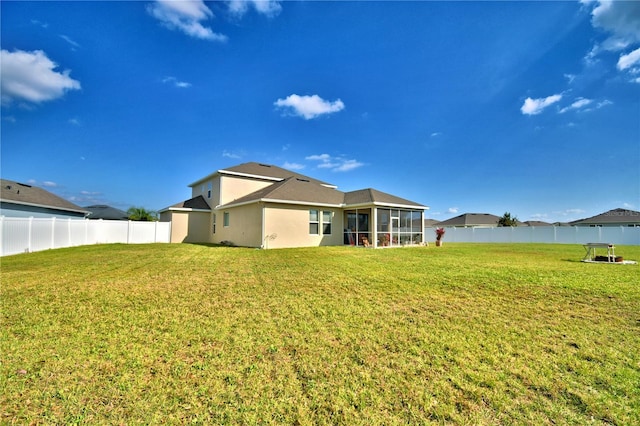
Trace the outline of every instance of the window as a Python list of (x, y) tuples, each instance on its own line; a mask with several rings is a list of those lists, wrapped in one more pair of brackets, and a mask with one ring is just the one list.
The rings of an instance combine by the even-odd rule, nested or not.
[(332, 221), (332, 212), (328, 211), (323, 211), (322, 214), (322, 223), (323, 235), (331, 235)]
[(209, 181), (208, 186), (207, 198), (210, 199), (212, 194), (212, 183), (210, 182)]
[(216, 232), (216, 215), (214, 212), (212, 219), (212, 233), (215, 234)]
[(309, 213), (309, 234), (314, 235), (318, 235), (319, 233), (319, 219), (318, 210), (310, 210)]
[(223, 215), (223, 226), (225, 227), (229, 227), (229, 212), (224, 212)]

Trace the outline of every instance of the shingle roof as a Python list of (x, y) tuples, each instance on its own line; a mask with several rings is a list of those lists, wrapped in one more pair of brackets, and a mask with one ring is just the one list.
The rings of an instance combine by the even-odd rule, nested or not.
[(254, 162), (249, 162), (220, 170), (193, 183), (188, 186), (193, 186), (198, 184), (203, 181), (208, 179), (217, 174), (224, 175), (237, 175), (259, 179), (266, 179), (276, 181), (280, 181), (289, 178), (294, 177), (307, 180), (319, 184), (335, 188), (336, 186), (332, 184), (315, 179), (314, 178), (273, 165)]
[(117, 220), (128, 220), (128, 215), (125, 211), (106, 205), (94, 205), (85, 207), (85, 209), (92, 213), (87, 217), (90, 219)]
[(211, 210), (209, 205), (202, 195), (177, 203), (165, 209), (161, 210), (162, 211), (169, 210), (173, 208), (182, 209), (209, 210)]
[(60, 210), (87, 213), (84, 209), (52, 193), (38, 187), (5, 179), (0, 179), (0, 199), (4, 202), (41, 207), (50, 208)]
[(631, 223), (640, 224), (640, 212), (621, 208), (617, 208), (592, 217), (571, 222), (569, 223), (572, 225), (585, 225), (624, 224), (629, 224)]
[(412, 207), (425, 207), (417, 203), (371, 188), (359, 190), (345, 193), (344, 202), (347, 206), (353, 205), (370, 204), (377, 204), (394, 205)]
[(327, 187), (310, 180), (296, 177), (290, 177), (282, 181), (273, 184), (267, 187), (235, 200), (225, 206), (229, 206), (248, 203), (263, 200), (280, 201), (318, 205), (331, 205), (340, 206), (344, 198), (344, 193), (333, 188)]
[(466, 213), (441, 222), (437, 226), (497, 226), (500, 217), (491, 214), (483, 213)]

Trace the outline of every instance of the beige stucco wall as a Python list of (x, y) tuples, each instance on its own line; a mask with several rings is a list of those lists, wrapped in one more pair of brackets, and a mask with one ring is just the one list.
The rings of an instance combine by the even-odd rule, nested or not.
[(275, 182), (270, 181), (266, 182), (257, 180), (227, 176), (220, 176), (220, 186), (219, 193), (221, 194), (221, 198), (219, 204), (226, 204), (231, 202), (244, 196), (271, 185)]
[[(262, 227), (261, 228), (262, 216), (261, 204), (257, 203), (253, 203), (247, 205), (226, 209), (215, 210), (216, 218), (216, 232), (213, 236), (212, 242), (217, 243), (224, 241), (229, 241), (238, 246), (255, 247), (260, 247), (261, 243)], [(224, 213), (229, 212), (229, 227), (224, 227)]]
[[(283, 204), (268, 204), (265, 209), (265, 240), (268, 248), (301, 247), (318, 246), (339, 245), (343, 245), (343, 214), (341, 209), (336, 209), (321, 207), (312, 207), (294, 206)], [(322, 211), (329, 211), (333, 212), (332, 226), (332, 235), (309, 235), (309, 209), (317, 209), (322, 217)], [(320, 224), (320, 232), (322, 232), (322, 224)]]
[[(210, 206), (214, 207), (220, 204), (220, 176), (216, 176), (210, 179), (204, 180), (192, 186), (192, 192), (191, 199), (201, 195), (205, 198)], [(211, 184), (211, 196), (209, 196), (209, 184)]]
[(210, 226), (209, 226), (211, 214), (207, 212), (170, 211), (168, 211), (160, 214), (160, 221), (165, 222), (172, 221), (171, 230), (171, 243), (189, 242), (193, 243), (200, 242), (209, 242)]

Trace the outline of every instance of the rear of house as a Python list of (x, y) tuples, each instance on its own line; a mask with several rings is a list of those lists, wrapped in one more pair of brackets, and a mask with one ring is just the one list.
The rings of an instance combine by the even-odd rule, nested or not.
[(172, 242), (187, 242), (230, 243), (241, 246), (268, 248), (301, 247), (345, 244), (376, 247), (386, 247), (424, 243), (422, 225), (426, 206), (372, 189), (344, 193), (335, 186), (276, 166), (256, 163), (245, 163), (228, 169), (220, 170), (191, 184), (193, 198), (161, 210), (161, 221), (172, 221)]

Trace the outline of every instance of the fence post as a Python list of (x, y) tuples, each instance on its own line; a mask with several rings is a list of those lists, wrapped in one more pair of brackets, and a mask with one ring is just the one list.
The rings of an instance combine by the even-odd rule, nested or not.
[(56, 248), (55, 247), (55, 225), (56, 217), (52, 217), (51, 226), (51, 240), (50, 249)]
[(31, 216), (29, 217), (28, 228), (28, 241), (27, 248), (28, 252), (31, 252), (32, 250), (32, 232), (33, 216)]
[(0, 216), (0, 256), (3, 256), (4, 254), (3, 234), (4, 232), (4, 216)]
[(132, 221), (130, 220), (128, 221), (127, 234), (127, 244), (130, 244), (131, 232), (132, 226)]

